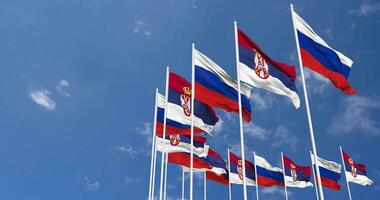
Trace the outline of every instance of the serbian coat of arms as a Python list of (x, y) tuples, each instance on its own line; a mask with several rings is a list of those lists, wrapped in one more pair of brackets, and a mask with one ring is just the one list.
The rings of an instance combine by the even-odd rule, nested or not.
[(183, 87), (183, 94), (180, 95), (181, 105), (183, 109), (184, 113), (186, 116), (190, 116), (191, 114), (191, 88), (189, 87)]

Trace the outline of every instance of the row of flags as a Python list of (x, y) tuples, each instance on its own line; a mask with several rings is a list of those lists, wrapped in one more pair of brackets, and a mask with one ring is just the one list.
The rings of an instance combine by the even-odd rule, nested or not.
[[(242, 118), (249, 124), (251, 120), (252, 109), (250, 103), (252, 87), (264, 89), (276, 94), (287, 97), (297, 110), (300, 106), (300, 100), (295, 82), (297, 77), (295, 66), (286, 64), (276, 61), (269, 56), (245, 33), (235, 24), (235, 40), (238, 80), (234, 80), (225, 70), (204, 54), (195, 48), (193, 43), (192, 82), (188, 81), (183, 77), (171, 71), (167, 70), (166, 96), (156, 93), (156, 103), (154, 143), (152, 150), (163, 152), (161, 163), (161, 177), (160, 200), (162, 200), (163, 163), (165, 154), (167, 155), (166, 162), (179, 165), (190, 170), (191, 174), (195, 171), (204, 171), (209, 179), (225, 185), (230, 184), (243, 184), (246, 200), (246, 185), (267, 187), (274, 186), (296, 187), (303, 188), (312, 186), (310, 179), (313, 170), (315, 183), (318, 187), (323, 200), (323, 193), (319, 181), (326, 187), (336, 190), (341, 189), (339, 184), (341, 169), (341, 165), (335, 162), (325, 160), (317, 156), (310, 113), (308, 103), (305, 82), (303, 85), (313, 151), (311, 155), (314, 167), (300, 166), (285, 156), (282, 156), (283, 168), (274, 167), (263, 157), (254, 154), (254, 164), (246, 159), (242, 150), (242, 159), (232, 153), (228, 153), (228, 163), (216, 152), (205, 143), (205, 136), (211, 134), (219, 119), (214, 109), (218, 109), (239, 114), (240, 120), (240, 134), (242, 149), (244, 149), (244, 144), (242, 126)], [(335, 87), (347, 94), (354, 94), (358, 91), (350, 86), (348, 78), (353, 61), (338, 51), (330, 47), (291, 7), (295, 35), (300, 64), (329, 79)], [(342, 151), (347, 182), (369, 185), (373, 182), (366, 176), (365, 166), (356, 163)], [(150, 199), (153, 199), (154, 182), (151, 177), (150, 190)], [(192, 174), (190, 180), (190, 199), (192, 199)], [(301, 66), (301, 74), (303, 78), (303, 71)]]
[[(194, 138), (196, 142), (194, 144), (194, 167), (195, 171), (207, 171), (207, 178), (224, 185), (230, 184), (243, 184), (243, 178), (242, 165), (245, 163), (247, 186), (260, 186), (264, 187), (281, 186), (301, 188), (312, 187), (311, 176), (315, 169), (315, 165), (312, 153), (310, 153), (311, 158), (311, 162), (314, 167), (298, 165), (286, 156), (282, 155), (283, 167), (276, 167), (271, 164), (264, 158), (254, 153), (254, 163), (246, 159), (244, 163), (241, 158), (233, 153), (229, 151), (228, 160), (223, 159), (223, 157), (205, 144), (206, 139), (199, 136)], [(179, 165), (185, 168), (190, 168), (190, 157), (189, 153), (191, 148), (189, 141), (190, 137), (178, 135), (174, 137), (166, 137), (165, 153), (168, 153), (168, 162), (174, 164)], [(322, 186), (335, 190), (340, 190), (342, 186), (338, 183), (341, 178), (342, 165), (337, 162), (328, 160), (318, 157), (318, 164), (320, 172)], [(341, 157), (344, 162), (345, 168), (344, 172), (348, 182), (354, 183), (365, 186), (374, 183), (367, 176), (366, 165), (355, 162), (346, 152), (342, 151)], [(159, 146), (162, 138), (157, 135), (157, 146)], [(159, 147), (157, 151), (163, 151)]]

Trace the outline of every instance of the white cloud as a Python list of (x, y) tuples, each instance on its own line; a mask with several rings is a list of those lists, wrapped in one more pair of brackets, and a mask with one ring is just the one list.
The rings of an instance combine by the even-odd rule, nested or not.
[(257, 110), (258, 111), (264, 111), (271, 107), (273, 104), (275, 100), (274, 95), (276, 94), (269, 93), (271, 92), (257, 90), (253, 90), (251, 97), (251, 101), (253, 105), (252, 107), (254, 111), (253, 112)]
[(356, 131), (362, 134), (368, 133), (366, 134), (379, 135), (380, 133), (379, 122), (371, 118), (371, 113), (376, 112), (380, 109), (380, 101), (368, 97), (360, 96), (351, 96), (343, 100), (343, 104), (340, 114), (333, 117), (333, 120), (328, 130), (329, 133), (338, 135), (343, 134), (347, 134)]
[(221, 133), (222, 129), (223, 131), (223, 126), (224, 120), (220, 118), (218, 122), (215, 126), (213, 130), (213, 134), (217, 135), (217, 134)]
[(332, 28), (331, 27), (326, 29), (325, 28), (324, 32), (330, 39), (334, 39), (333, 38)]
[(198, 7), (197, 4), (197, 0), (192, 0), (192, 8), (195, 9)]
[(66, 80), (60, 80), (57, 86), (56, 87), (57, 91), (62, 95), (68, 97), (72, 96), (68, 93), (64, 91), (64, 89), (70, 87), (70, 85), (68, 81)]
[(262, 140), (266, 140), (268, 137), (270, 133), (269, 131), (253, 123), (248, 123), (250, 124), (244, 124), (243, 129), (244, 129), (244, 133), (249, 136), (254, 138)]
[[(285, 191), (283, 187), (265, 187), (260, 190), (263, 195), (267, 195), (274, 196), (274, 195), (281, 196), (281, 198), (283, 198), (285, 194)], [(288, 197), (292, 196), (292, 194), (288, 189), (287, 193), (288, 191)]]
[(141, 182), (141, 178), (137, 178), (125, 177), (124, 180), (125, 183), (128, 184), (136, 184)]
[(380, 3), (373, 3), (370, 1), (362, 1), (362, 2), (359, 8), (355, 9), (349, 11), (349, 14), (351, 14), (359, 16), (367, 16), (371, 14), (374, 14), (380, 11)]
[(146, 22), (141, 19), (136, 19), (135, 21), (135, 25), (133, 31), (131, 31), (135, 34), (142, 34), (147, 37), (148, 37), (148, 38), (152, 36), (152, 33), (148, 26)]
[(131, 145), (127, 144), (122, 144), (124, 145), (116, 146), (115, 145), (115, 149), (119, 151), (120, 153), (127, 154), (129, 157), (134, 158), (135, 158), (136, 154), (138, 154), (138, 151), (134, 149)]
[(148, 122), (142, 122), (136, 127), (135, 131), (142, 136), (145, 137), (149, 145), (150, 144), (152, 143), (152, 136), (153, 132), (152, 127), (153, 127), (152, 123)]
[[(308, 91), (308, 92), (312, 92), (314, 94), (323, 94), (327, 89), (330, 83), (330, 80), (315, 72), (305, 67), (304, 68), (304, 73), (306, 84)], [(302, 88), (302, 81), (300, 77), (298, 80)]]
[(50, 93), (48, 90), (44, 89), (31, 89), (29, 93), (30, 98), (37, 104), (51, 111), (54, 111), (56, 107), (56, 103), (49, 97)]
[(89, 177), (85, 176), (84, 178), (83, 176), (83, 180), (85, 185), (85, 189), (89, 191), (96, 191), (100, 189), (100, 183), (97, 181), (92, 181)]
[(271, 144), (273, 145), (271, 146), (278, 148), (284, 146), (288, 146), (292, 149), (291, 150), (295, 151), (299, 141), (298, 141), (297, 137), (296, 137), (293, 135), (291, 133), (288, 129), (282, 126), (279, 126), (276, 130), (273, 138), (275, 142)]

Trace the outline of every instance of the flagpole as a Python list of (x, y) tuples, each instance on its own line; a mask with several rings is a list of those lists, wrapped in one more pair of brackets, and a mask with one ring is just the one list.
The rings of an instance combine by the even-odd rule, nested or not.
[(166, 121), (167, 113), (168, 95), (169, 77), (169, 67), (167, 67), (166, 70), (166, 79), (165, 96), (165, 103), (164, 118), (163, 131), (162, 135), (163, 135), (162, 145), (161, 164), (161, 169), (160, 186), (160, 191), (159, 200), (162, 200), (163, 187), (164, 165), (165, 152), (164, 149), (164, 144), (166, 132)]
[(283, 171), (284, 185), (285, 190), (285, 194), (286, 200), (288, 200), (287, 188), (286, 183), (286, 179), (285, 170), (284, 163), (283, 152), (281, 152), (281, 156)]
[(230, 165), (230, 151), (228, 147), (228, 176), (229, 174), (228, 178), (229, 190), (229, 200), (232, 200), (232, 195), (231, 191), (232, 193), (231, 189), (230, 174), (231, 170)]
[(165, 158), (165, 174), (164, 178), (165, 176), (164, 183), (164, 195), (163, 199), (166, 200), (167, 194), (166, 196), (167, 182), (167, 178), (168, 162), (168, 153), (166, 153)]
[(153, 126), (152, 141), (151, 158), (150, 174), (149, 185), (149, 195), (148, 199), (152, 200), (152, 193), (154, 185), (153, 180), (153, 167), (155, 160), (154, 160), (155, 142), (156, 123), (157, 119), (157, 104), (158, 88), (156, 88), (155, 96), (155, 100), (154, 117)]
[(182, 200), (184, 200), (184, 196), (185, 188), (184, 190), (185, 178), (185, 172), (183, 166), (182, 169)]
[[(307, 90), (305, 80), (304, 74), (302, 61), (300, 52), (300, 48), (298, 38), (294, 21), (294, 13), (293, 6), (294, 5), (290, 4), (292, 20), (293, 24), (294, 35), (295, 37), (297, 50), (299, 63), (299, 67), (300, 69), (304, 95), (305, 102), (307, 114), (309, 128), (311, 141), (312, 145), (313, 154), (316, 167), (316, 171), (317, 177), (318, 182), (321, 183), (320, 171), (319, 170), (317, 159), (317, 152), (314, 135), (312, 122), (310, 110), (309, 105)], [(324, 200), (323, 190), (321, 184), (318, 184), (319, 191), (320, 197), (321, 200)]]
[[(311, 161), (312, 167), (313, 177), (314, 179), (315, 189), (317, 200), (319, 200), (318, 190), (317, 181), (315, 173), (315, 170), (312, 160)], [(313, 159), (311, 158), (312, 154), (311, 151), (309, 151), (310, 155), (310, 158)]]
[[(157, 146), (156, 142), (157, 144), (156, 139), (156, 135), (154, 138), (155, 147), (154, 145), (154, 159), (153, 170), (152, 185), (152, 189), (151, 200), (155, 199), (154, 198), (155, 189), (155, 185), (156, 169), (157, 155), (156, 144)], [(156, 129), (156, 124), (154, 128), (155, 129)], [(155, 132), (157, 131), (153, 131)]]
[(240, 133), (241, 153), (243, 165), (242, 164), (243, 172), (243, 184), (244, 200), (247, 200), (247, 195), (246, 176), (245, 156), (244, 140), (243, 127), (242, 113), (241, 94), (240, 72), (239, 67), (239, 57), (238, 40), (237, 23), (238, 22), (234, 21), (235, 45), (236, 59), (237, 78), (238, 86), (238, 93), (239, 113), (239, 119)]
[(344, 169), (344, 173), (346, 181), (348, 193), (349, 195), (349, 199), (352, 200), (352, 198), (349, 184), (347, 178), (346, 172), (346, 168), (343, 155), (342, 148), (341, 146), (339, 147), (340, 149), (341, 156), (343, 168)]
[(194, 55), (195, 45), (196, 44), (192, 43), (192, 84), (191, 89), (192, 93), (191, 98), (191, 146), (190, 165), (190, 200), (193, 200), (193, 152), (194, 140), (193, 142), (194, 136), (194, 107), (195, 89), (195, 76)]
[(157, 150), (156, 148), (157, 144), (156, 137), (155, 135), (155, 140), (154, 155), (153, 171), (152, 183), (152, 187), (151, 200), (155, 199), (154, 198), (155, 192), (155, 185), (156, 171), (157, 155)]
[(207, 179), (206, 171), (204, 171), (204, 200), (207, 200), (207, 183), (205, 182), (207, 182), (206, 178)]
[(256, 154), (254, 151), (254, 166), (255, 172), (256, 186), (256, 200), (259, 200), (259, 191), (258, 193), (259, 185), (257, 173), (256, 160)]

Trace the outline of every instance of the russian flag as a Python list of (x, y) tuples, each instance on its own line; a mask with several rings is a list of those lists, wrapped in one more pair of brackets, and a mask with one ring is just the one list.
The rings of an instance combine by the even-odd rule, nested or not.
[[(317, 157), (318, 167), (319, 165), (319, 170), (321, 178), (322, 186), (329, 188), (333, 190), (340, 190), (341, 186), (338, 182), (340, 180), (341, 176), (341, 165), (335, 162), (326, 160), (319, 157)], [(314, 157), (312, 153), (311, 155), (311, 159), (314, 166), (315, 166)]]
[[(196, 99), (212, 107), (216, 107), (227, 111), (228, 112), (232, 112), (239, 113), (238, 94), (238, 89), (237, 82), (230, 77), (224, 70), (209, 58), (197, 50), (194, 50), (195, 64), (195, 88), (196, 86), (195, 95)], [(251, 107), (249, 102), (251, 93), (251, 88), (244, 84), (241, 84), (241, 97), (243, 118), (248, 122), (250, 121), (251, 117)]]
[[(166, 135), (164, 140), (161, 136), (156, 136), (156, 145), (157, 151), (163, 151), (166, 153), (180, 152), (184, 152), (191, 153), (191, 140), (190, 136), (181, 135), (177, 134), (178, 135)], [(206, 139), (203, 137), (198, 136), (194, 136), (193, 148), (193, 152), (195, 156), (196, 155), (200, 157), (204, 157), (208, 156), (209, 146), (205, 144)]]
[(285, 96), (289, 97), (296, 109), (300, 107), (300, 101), (295, 83), (296, 75), (296, 70), (294, 66), (290, 66), (273, 60), (262, 51), (257, 44), (252, 41), (245, 33), (238, 29), (238, 42), (239, 60), (240, 80), (245, 83), (251, 86), (260, 88), (265, 89), (276, 94)]
[[(166, 134), (173, 134), (190, 135), (191, 131), (191, 126), (186, 124), (188, 120), (186, 116), (180, 114), (178, 115), (171, 115), (170, 113), (166, 113), (168, 114), (166, 121)], [(165, 98), (162, 94), (158, 94), (157, 105), (157, 114), (156, 131), (156, 135), (158, 136), (162, 136), (163, 134), (164, 115), (165, 109)], [(204, 132), (204, 131), (196, 127), (194, 127), (194, 133), (196, 134)], [(175, 109), (176, 107), (172, 108)]]
[(295, 187), (299, 188), (312, 187), (313, 185), (310, 180), (311, 174), (311, 167), (304, 166), (300, 166), (296, 164), (286, 156), (283, 156), (284, 165), (284, 169), (286, 185), (288, 187)]
[(359, 164), (352, 159), (347, 153), (342, 150), (342, 154), (345, 166), (345, 174), (347, 181), (365, 186), (367, 185), (371, 185), (373, 182), (372, 180), (367, 177), (366, 168), (367, 167), (363, 164)]
[(273, 167), (267, 160), (262, 157), (255, 155), (254, 157), (254, 161), (255, 161), (258, 179), (257, 181), (259, 186), (268, 187), (275, 185), (280, 186), (284, 186), (284, 179), (282, 169), (281, 169), (277, 167)]
[(358, 90), (353, 89), (350, 85), (348, 78), (353, 62), (352, 60), (344, 55), (340, 52), (330, 47), (300, 16), (295, 12), (293, 12), (293, 22), (297, 31), (297, 35), (299, 43), (300, 50), (302, 62), (303, 65), (331, 80), (332, 83), (339, 89), (348, 94), (355, 94)]
[[(243, 162), (242, 162), (241, 158), (240, 158), (231, 152), (230, 153), (230, 171), (229, 173), (230, 183), (235, 184), (243, 184), (243, 170), (242, 166)], [(250, 162), (246, 160), (245, 159), (246, 179), (246, 184), (249, 186), (254, 186), (256, 185), (255, 176), (254, 165)]]
[[(170, 72), (169, 77), (169, 85), (167, 110), (167, 118), (185, 125), (191, 126), (191, 83), (182, 77), (174, 73)], [(214, 110), (209, 106), (197, 100), (194, 100), (194, 125), (197, 129), (196, 132), (203, 132), (210, 133), (213, 129), (215, 125), (219, 120)], [(179, 134), (178, 132), (172, 133), (167, 131), (167, 135), (174, 134)], [(189, 135), (191, 128), (187, 128), (188, 132), (183, 133)]]

